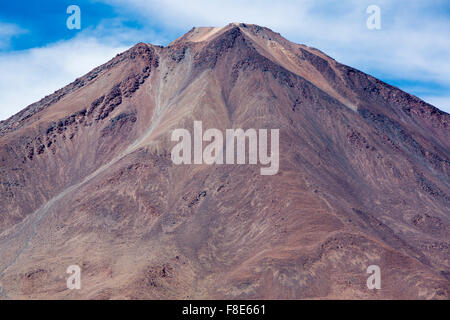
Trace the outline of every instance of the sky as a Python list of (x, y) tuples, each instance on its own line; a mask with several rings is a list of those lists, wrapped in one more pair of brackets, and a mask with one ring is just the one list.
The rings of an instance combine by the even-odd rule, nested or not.
[[(287, 0), (283, 1), (263, 0), (110, 0), (1, 0), (0, 8), (0, 120), (6, 119), (32, 103), (61, 88), (139, 42), (166, 45), (195, 26), (224, 26), (231, 22), (252, 23), (268, 27), (291, 41), (308, 45), (319, 49), (340, 62), (361, 70), (417, 96), (450, 114), (450, 1), (446, 0)], [(366, 22), (374, 13), (366, 11), (371, 4), (380, 8), (380, 29), (369, 29)], [(73, 11), (66, 12), (71, 4), (80, 7), (80, 29), (68, 29), (67, 20), (72, 21)]]

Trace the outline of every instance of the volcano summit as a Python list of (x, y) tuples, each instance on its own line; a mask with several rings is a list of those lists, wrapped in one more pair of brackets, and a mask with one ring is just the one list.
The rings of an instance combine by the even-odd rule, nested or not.
[[(357, 70), (341, 64), (316, 49), (290, 42), (266, 27), (234, 23), (221, 28), (195, 28), (166, 47), (140, 43), (77, 80), (0, 123), (0, 298), (63, 299), (300, 299), (304, 298), (371, 299), (449, 299), (450, 187), (449, 170), (450, 162), (449, 115), (413, 96)], [(171, 157), (173, 131), (182, 127), (193, 136), (193, 122), (224, 132), (230, 128), (264, 130), (279, 129), (279, 170), (273, 175), (260, 175), (260, 164), (174, 164)], [(81, 269), (81, 290), (66, 289), (67, 268), (74, 265)], [(381, 289), (367, 288), (368, 266), (378, 266), (381, 273)]]

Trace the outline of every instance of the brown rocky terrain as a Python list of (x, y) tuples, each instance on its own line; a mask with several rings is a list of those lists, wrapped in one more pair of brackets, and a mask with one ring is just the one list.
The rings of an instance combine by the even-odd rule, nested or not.
[[(450, 241), (450, 162), (449, 115), (415, 97), (359, 71), (339, 63), (316, 49), (292, 43), (265, 27), (234, 23), (222, 28), (195, 28), (166, 47), (141, 43), (0, 124), (0, 298), (5, 299), (299, 299), (449, 299), (450, 279), (449, 245)], [(202, 120), (204, 128), (280, 129), (280, 171), (274, 176), (260, 176), (259, 165), (174, 165), (171, 160), (171, 131), (177, 128), (192, 130), (194, 120)], [(78, 264), (82, 270), (82, 290), (66, 289), (66, 267)], [(369, 290), (366, 285), (368, 265), (381, 267), (381, 290)]]

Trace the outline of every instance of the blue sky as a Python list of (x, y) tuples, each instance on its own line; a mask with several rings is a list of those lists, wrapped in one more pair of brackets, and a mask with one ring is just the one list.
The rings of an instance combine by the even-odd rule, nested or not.
[[(315, 47), (341, 62), (359, 69), (415, 95), (450, 113), (450, 0), (344, 0), (340, 1), (310, 0), (287, 0), (283, 1), (261, 0), (224, 0), (220, 1), (210, 0), (80, 0), (44, 0), (12, 1), (2, 0), (0, 4), (0, 120), (5, 119), (32, 103), (60, 88), (138, 42), (166, 45), (195, 26), (223, 26), (231, 22), (254, 23), (268, 27), (292, 41)], [(78, 5), (81, 10), (81, 30), (69, 30), (66, 26), (67, 15), (66, 10), (69, 5)], [(365, 12), (369, 5), (378, 5), (381, 10), (381, 30), (369, 30), (365, 24), (369, 15)]]

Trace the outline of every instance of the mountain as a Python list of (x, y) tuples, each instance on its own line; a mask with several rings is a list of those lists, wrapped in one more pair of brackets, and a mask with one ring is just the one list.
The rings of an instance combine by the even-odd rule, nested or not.
[[(31, 105), (0, 124), (0, 297), (4, 299), (238, 299), (305, 299), (449, 299), (450, 279), (449, 251), (450, 229), (450, 162), (449, 115), (411, 95), (355, 69), (341, 64), (314, 48), (290, 42), (268, 28), (248, 24), (232, 23), (222, 28), (195, 28), (165, 47), (140, 43), (60, 90)], [(200, 121), (204, 129), (279, 129), (279, 170), (273, 175), (261, 175), (262, 164), (174, 164), (172, 133), (179, 128), (194, 134), (194, 121)], [(67, 290), (67, 267), (75, 264), (81, 268), (81, 290)], [(381, 289), (367, 289), (368, 266), (380, 266)]]

